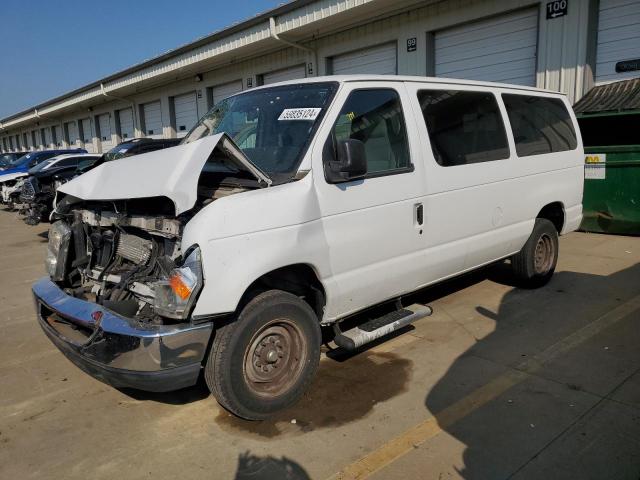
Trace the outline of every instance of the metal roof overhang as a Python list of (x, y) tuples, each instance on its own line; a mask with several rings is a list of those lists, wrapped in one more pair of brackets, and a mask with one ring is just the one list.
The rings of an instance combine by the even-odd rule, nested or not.
[(640, 113), (640, 78), (627, 80), (600, 85), (593, 88), (578, 102), (574, 106), (574, 110), (577, 115), (581, 117), (587, 117), (611, 115), (619, 115)]

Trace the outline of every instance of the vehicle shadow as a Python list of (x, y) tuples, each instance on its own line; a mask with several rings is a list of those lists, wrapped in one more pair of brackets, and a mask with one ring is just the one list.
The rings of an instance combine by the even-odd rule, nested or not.
[[(411, 375), (412, 362), (391, 353), (375, 353), (370, 349), (414, 330), (414, 326), (410, 325), (389, 335), (368, 344), (355, 351), (351, 352), (339, 348), (326, 350), (311, 388), (296, 405), (266, 421), (256, 422), (246, 421), (236, 417), (222, 409), (216, 419), (219, 426), (226, 430), (261, 438), (271, 438), (286, 434), (302, 433), (321, 428), (330, 428), (351, 422), (369, 414), (377, 403), (386, 401), (405, 391)], [(509, 282), (511, 277), (495, 267), (489, 267), (421, 291), (406, 298), (403, 302), (406, 306), (416, 301), (425, 303), (465, 288), (488, 278), (500, 282)], [(147, 392), (131, 389), (119, 389), (125, 394), (137, 400), (179, 405), (202, 400), (210, 396), (202, 375), (197, 385), (173, 392), (159, 393)], [(389, 309), (387, 305), (378, 307), (383, 310)], [(291, 425), (293, 418), (297, 422)], [(387, 381), (380, 382), (381, 377)]]
[(272, 456), (261, 457), (247, 452), (238, 456), (238, 465), (234, 480), (312, 480), (304, 468), (292, 460), (285, 457), (279, 459)]
[[(568, 413), (561, 401), (571, 395), (578, 400), (581, 392), (596, 382), (594, 375), (601, 377), (620, 373), (620, 365), (610, 366), (611, 371), (606, 370), (606, 363), (592, 356), (591, 362), (601, 362), (596, 369), (578, 365), (549, 362), (542, 365), (545, 375), (554, 378), (555, 391), (551, 394), (529, 377), (521, 385), (506, 386), (487, 401), (487, 390), (511, 373), (526, 368), (526, 362), (547, 349), (640, 293), (640, 263), (607, 276), (568, 271), (557, 272), (547, 286), (536, 290), (512, 289), (504, 295), (496, 312), (482, 305), (476, 307), (477, 313), (495, 322), (495, 329), (458, 357), (426, 395), (425, 406), (435, 418), (440, 428), (465, 446), (463, 457), (464, 467), (456, 472), (465, 479), (507, 478), (544, 447), (560, 424), (578, 409)], [(500, 265), (472, 275), (507, 282), (510, 274), (508, 265)], [(416, 295), (418, 301), (427, 301), (434, 296), (433, 290)], [(479, 399), (491, 404), (491, 408), (468, 404)], [(572, 466), (564, 465), (563, 471), (571, 471)], [(574, 472), (583, 471), (576, 464)]]
[(183, 405), (202, 400), (211, 395), (205, 383), (203, 376), (201, 375), (196, 385), (178, 390), (169, 392), (150, 392), (129, 388), (118, 388), (119, 391), (132, 398), (139, 401), (148, 401), (168, 404), (173, 405)]

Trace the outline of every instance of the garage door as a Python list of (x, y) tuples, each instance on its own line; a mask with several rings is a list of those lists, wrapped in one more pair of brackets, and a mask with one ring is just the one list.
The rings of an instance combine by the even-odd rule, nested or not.
[(616, 63), (625, 60), (631, 60), (640, 58), (640, 0), (600, 0), (597, 40), (596, 73), (596, 82), (600, 83), (638, 77), (638, 71), (618, 73), (614, 70)]
[(163, 134), (162, 122), (161, 107), (160, 101), (148, 103), (143, 105), (143, 113), (145, 129), (145, 136), (152, 138), (162, 138)]
[(110, 118), (110, 114), (103, 114), (98, 116), (99, 135), (102, 152), (106, 152), (113, 147), (112, 134)]
[(122, 141), (129, 139), (134, 138), (135, 134), (134, 131), (134, 127), (133, 110), (130, 108), (118, 110), (117, 114), (119, 121), (119, 135)]
[(93, 141), (93, 135), (91, 127), (91, 122), (89, 118), (81, 120), (82, 133), (82, 137), (81, 139), (84, 143), (84, 147), (90, 154), (95, 152)]
[(239, 81), (232, 82), (225, 84), (212, 87), (210, 91), (209, 104), (210, 102), (209, 109), (222, 100), (239, 92), (242, 91), (242, 81), (238, 80)]
[(75, 147), (77, 144), (77, 140), (79, 139), (78, 130), (76, 122), (68, 122), (67, 125), (68, 142), (70, 147)]
[(333, 75), (354, 74), (371, 74), (394, 75), (397, 73), (397, 50), (396, 43), (391, 43), (340, 55), (333, 57), (331, 63), (331, 70)]
[(198, 122), (197, 100), (195, 92), (191, 92), (189, 93), (174, 97), (174, 116), (176, 133), (178, 137), (182, 137), (186, 135), (189, 130)]
[(44, 127), (46, 128), (41, 129), (41, 133), (42, 143), (45, 149), (50, 149), (51, 147), (52, 140), (51, 135), (51, 131), (49, 127)]
[(536, 59), (538, 10), (533, 8), (492, 18), (441, 31), (435, 33), (435, 76), (498, 82), (534, 86), (536, 81)]
[(289, 68), (266, 73), (262, 75), (262, 84), (265, 85), (284, 81), (297, 79), (306, 77), (306, 72), (305, 65), (300, 65), (293, 67)]
[(57, 147), (61, 146), (61, 139), (60, 135), (59, 128), (58, 126), (53, 126), (51, 127), (52, 137), (52, 144), (55, 146), (53, 147)]

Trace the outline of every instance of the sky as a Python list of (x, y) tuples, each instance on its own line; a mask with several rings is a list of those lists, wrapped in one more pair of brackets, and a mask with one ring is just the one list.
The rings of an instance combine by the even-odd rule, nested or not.
[(0, 119), (13, 114), (172, 49), (208, 34), (249, 18), (281, 4), (284, 0), (101, 0), (3, 0), (0, 16), (0, 43), (3, 47), (0, 54)]

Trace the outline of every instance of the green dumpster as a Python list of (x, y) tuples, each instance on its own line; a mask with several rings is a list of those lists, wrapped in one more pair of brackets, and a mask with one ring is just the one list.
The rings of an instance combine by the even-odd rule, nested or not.
[(583, 221), (580, 229), (591, 232), (600, 232), (616, 234), (640, 234), (640, 145), (625, 146), (585, 147), (585, 178), (583, 202)]
[(574, 106), (579, 123), (585, 149), (585, 172), (583, 206), (583, 221), (580, 228), (585, 231), (618, 234), (640, 235), (640, 78), (595, 87)]

